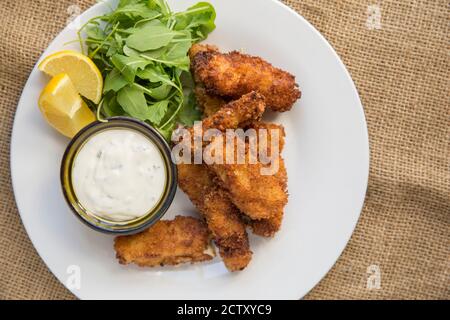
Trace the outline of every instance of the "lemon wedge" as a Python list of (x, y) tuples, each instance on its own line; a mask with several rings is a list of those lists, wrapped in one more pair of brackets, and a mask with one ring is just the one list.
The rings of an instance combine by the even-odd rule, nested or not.
[(38, 103), (40, 109), (44, 117), (50, 125), (64, 135), (71, 138), (81, 129), (97, 119), (94, 114), (83, 100), (68, 75), (63, 73), (55, 76), (51, 80), (43, 90), (39, 98)]
[(39, 70), (53, 77), (61, 73), (67, 74), (73, 83), (78, 92), (83, 96), (97, 104), (100, 102), (102, 94), (103, 84), (103, 79), (101, 73), (93, 61), (87, 56), (75, 51), (69, 50), (63, 50), (50, 55), (43, 60), (38, 66)]

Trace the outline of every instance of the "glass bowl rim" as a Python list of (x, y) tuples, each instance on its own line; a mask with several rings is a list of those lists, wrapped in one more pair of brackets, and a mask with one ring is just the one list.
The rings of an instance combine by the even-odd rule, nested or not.
[[(151, 226), (162, 218), (172, 203), (177, 189), (177, 168), (171, 159), (171, 150), (169, 145), (163, 136), (155, 128), (144, 122), (133, 118), (121, 116), (107, 118), (103, 121), (96, 120), (83, 128), (73, 137), (67, 146), (61, 161), (60, 174), (60, 182), (65, 200), (74, 215), (86, 225), (94, 230), (107, 234), (124, 235), (137, 233)], [(68, 162), (72, 163), (78, 151), (84, 144), (90, 138), (97, 133), (114, 127), (133, 130), (132, 126), (137, 126), (142, 129), (141, 133), (143, 134), (153, 142), (161, 153), (165, 161), (168, 177), (165, 195), (157, 206), (156, 210), (151, 211), (137, 220), (137, 225), (127, 228), (127, 223), (109, 224), (102, 222), (96, 224), (88, 220), (79, 213), (72, 202), (69, 196), (69, 192), (65, 186), (66, 178), (66, 169), (70, 174), (71, 168), (67, 169)], [(80, 210), (89, 215), (81, 205)], [(80, 145), (76, 146), (77, 142)], [(92, 216), (93, 220), (96, 217)], [(75, 152), (73, 149), (75, 145)], [(89, 130), (90, 132), (86, 135)]]

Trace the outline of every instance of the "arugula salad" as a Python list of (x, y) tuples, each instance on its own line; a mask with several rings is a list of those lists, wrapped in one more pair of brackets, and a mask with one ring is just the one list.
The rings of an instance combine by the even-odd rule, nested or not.
[(168, 141), (177, 123), (190, 125), (202, 115), (197, 109), (192, 90), (192, 80), (189, 70), (189, 62), (188, 51), (192, 44), (205, 39), (215, 28), (216, 11), (209, 2), (200, 2), (182, 12), (172, 12), (165, 0), (120, 0), (116, 9), (104, 15), (93, 18), (80, 28), (78, 35), (83, 52), (91, 58), (100, 70), (104, 79), (103, 97), (98, 105), (90, 105), (96, 112), (98, 120), (114, 116), (129, 116), (146, 122), (160, 131)]

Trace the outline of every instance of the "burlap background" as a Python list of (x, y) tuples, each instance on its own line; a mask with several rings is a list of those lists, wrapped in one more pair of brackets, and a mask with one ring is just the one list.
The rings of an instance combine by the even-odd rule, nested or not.
[[(427, 298), (450, 299), (450, 150), (449, 146), (450, 86), (449, 37), (450, 31), (449, 6), (447, 1), (430, 0), (288, 0), (284, 1), (304, 16), (330, 41), (348, 68), (360, 93), (368, 121), (371, 150), (371, 165), (369, 186), (364, 210), (355, 232), (344, 253), (332, 270), (307, 297), (311, 299), (341, 298), (356, 299), (377, 299), (381, 298), (418, 299)], [(11, 188), (9, 165), (9, 147), (13, 118), (20, 93), (33, 66), (41, 53), (65, 25), (70, 14), (69, 6), (78, 5), (84, 11), (94, 0), (0, 0), (0, 206), (0, 299), (73, 299), (72, 295), (56, 280), (36, 253), (22, 226)], [(381, 288), (377, 290), (366, 289), (368, 265), (377, 264), (381, 271)], [(381, 29), (369, 29), (366, 25), (369, 5), (377, 4), (381, 10)]]

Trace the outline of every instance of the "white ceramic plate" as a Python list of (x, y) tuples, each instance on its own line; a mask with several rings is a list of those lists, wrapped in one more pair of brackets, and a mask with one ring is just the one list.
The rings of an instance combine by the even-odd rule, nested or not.
[[(175, 268), (144, 269), (131, 266), (122, 266), (117, 263), (112, 245), (112, 237), (98, 233), (81, 224), (68, 208), (62, 196), (59, 178), (60, 161), (68, 141), (46, 124), (37, 107), (38, 95), (49, 79), (34, 68), (24, 89), (16, 112), (11, 145), (11, 170), (16, 201), (25, 227), (39, 254), (57, 278), (79, 297), (86, 299), (299, 299), (316, 285), (329, 270), (342, 252), (356, 225), (363, 203), (367, 185), (369, 162), (368, 137), (364, 114), (356, 89), (346, 69), (330, 45), (308, 22), (289, 8), (274, 0), (211, 0), (217, 11), (217, 29), (208, 37), (207, 42), (217, 44), (224, 50), (241, 49), (248, 53), (260, 56), (296, 75), (303, 95), (292, 111), (270, 116), (271, 120), (281, 123), (286, 127), (287, 136), (284, 154), (288, 170), (290, 195), (281, 231), (271, 240), (251, 236), (251, 246), (254, 253), (252, 262), (243, 272), (229, 274), (218, 257), (208, 264), (187, 265)], [(177, 214), (195, 214), (195, 210), (183, 193), (179, 191), (173, 204), (165, 218), (170, 218)], [(56, 38), (42, 56), (69, 47), (62, 44), (75, 39), (76, 27), (68, 26)], [(104, 3), (93, 6), (81, 16), (81, 23), (108, 10)], [(180, 1), (168, 1), (175, 11), (181, 10), (197, 2), (196, 0)], [(80, 270), (80, 287), (69, 278)]]

